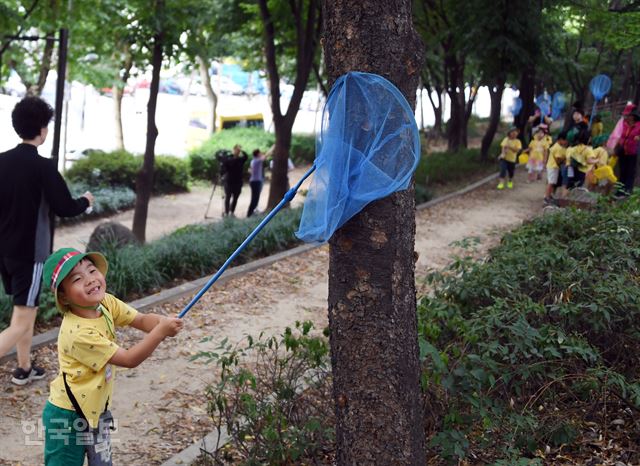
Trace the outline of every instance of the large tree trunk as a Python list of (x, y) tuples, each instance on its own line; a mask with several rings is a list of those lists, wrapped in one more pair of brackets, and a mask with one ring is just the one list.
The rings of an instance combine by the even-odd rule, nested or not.
[[(415, 278), (414, 274), (415, 208), (414, 189), (407, 190), (373, 202), (335, 233), (330, 241), (329, 287), (329, 320), (336, 420), (337, 465), (424, 465), (426, 456), (424, 425), (419, 383), (420, 371), (417, 331)], [(323, 43), (330, 84), (345, 72), (357, 70), (380, 74), (393, 82), (414, 107), (424, 47), (413, 29), (410, 0), (323, 0), (325, 24)]]
[(203, 57), (199, 56), (198, 55), (197, 60), (199, 67), (202, 83), (206, 91), (208, 100), (209, 100), (211, 107), (211, 117), (207, 126), (207, 128), (212, 134), (215, 133), (216, 129), (217, 112), (218, 98), (217, 94), (214, 92), (209, 73), (209, 68), (207, 63)]
[[(152, 79), (150, 87), (150, 92), (147, 110), (147, 131), (146, 142), (143, 165), (137, 176), (136, 183), (136, 199), (132, 230), (137, 239), (142, 243), (145, 243), (146, 229), (146, 223), (148, 212), (148, 206), (152, 191), (153, 183), (155, 152), (155, 144), (158, 133), (155, 118), (163, 54), (163, 34), (160, 32), (154, 36), (154, 40), (152, 60)], [(157, 7), (160, 11), (163, 6), (163, 0), (158, 0)]]
[(501, 77), (495, 82), (495, 87), (490, 85), (489, 88), (491, 103), (489, 122), (487, 129), (482, 139), (481, 148), (481, 161), (487, 161), (489, 157), (489, 150), (494, 138), (500, 122), (502, 97), (504, 90), (505, 78)]

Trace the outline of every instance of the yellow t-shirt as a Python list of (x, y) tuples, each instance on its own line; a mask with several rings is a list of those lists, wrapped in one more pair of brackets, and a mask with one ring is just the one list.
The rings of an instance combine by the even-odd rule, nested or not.
[(591, 137), (594, 138), (599, 136), (603, 134), (603, 132), (604, 126), (602, 122), (594, 122), (591, 127)]
[(529, 144), (529, 160), (543, 161), (545, 152), (548, 147), (546, 142), (544, 138), (540, 139), (541, 140), (533, 139)]
[(58, 355), (60, 371), (57, 377), (51, 382), (49, 402), (62, 409), (75, 410), (66, 392), (62, 373), (67, 373), (66, 380), (73, 394), (92, 427), (97, 427), (99, 417), (111, 399), (115, 374), (115, 367), (107, 363), (119, 348), (116, 342), (115, 328), (129, 325), (137, 315), (137, 311), (110, 294), (106, 294), (102, 303), (103, 315), (94, 319), (82, 318), (70, 312), (64, 314), (58, 338)]
[(584, 173), (587, 173), (591, 167), (588, 162), (588, 158), (593, 158), (593, 152), (591, 147), (583, 144), (581, 144), (576, 146), (569, 148), (566, 153), (567, 161), (567, 165), (571, 165), (571, 160), (575, 160), (578, 164), (578, 170)]
[(608, 164), (609, 155), (605, 148), (601, 147), (598, 147), (593, 149), (593, 158), (596, 158), (597, 160), (595, 163), (596, 168), (598, 168), (604, 166)]
[(504, 160), (511, 162), (516, 162), (518, 152), (522, 149), (522, 144), (520, 140), (516, 138), (514, 139), (510, 139), (506, 136), (500, 144), (501, 148), (505, 148)]
[(566, 154), (567, 148), (557, 143), (555, 143), (550, 149), (550, 151), (546, 167), (549, 169), (555, 169), (559, 168), (561, 164), (563, 164), (566, 158)]

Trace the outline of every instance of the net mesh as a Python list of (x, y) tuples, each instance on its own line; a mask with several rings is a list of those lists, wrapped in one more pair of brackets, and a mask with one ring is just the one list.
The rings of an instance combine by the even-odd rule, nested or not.
[(607, 75), (601, 74), (594, 77), (590, 82), (589, 86), (592, 93), (596, 100), (601, 100), (609, 91), (611, 87), (611, 79)]
[(383, 77), (369, 73), (351, 72), (340, 77), (335, 83), (329, 95), (323, 111), (321, 130), (316, 141), (316, 171), (305, 201), (300, 227), (296, 234), (302, 240), (308, 242), (326, 242), (336, 229), (340, 227), (372, 201), (407, 188), (420, 157), (420, 146), (419, 135), (412, 109), (398, 89)]

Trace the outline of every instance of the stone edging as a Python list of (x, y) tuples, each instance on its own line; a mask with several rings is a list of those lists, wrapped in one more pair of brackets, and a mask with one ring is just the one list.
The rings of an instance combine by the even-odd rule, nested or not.
[[(211, 276), (207, 276), (160, 292), (129, 303), (133, 307), (141, 311), (148, 309), (161, 304), (173, 301), (190, 294), (197, 292), (208, 280)], [(319, 247), (319, 244), (305, 244), (292, 249), (262, 258), (230, 269), (219, 278), (218, 283), (222, 283), (231, 279), (253, 271), (283, 259), (296, 256)], [(416, 212), (429, 208), (453, 198), (463, 195), (497, 178), (499, 174), (492, 174), (459, 190), (436, 198), (416, 206)], [(55, 328), (33, 337), (32, 350), (53, 343), (57, 340), (59, 328)], [(0, 359), (0, 363), (4, 363), (15, 355), (15, 347)]]

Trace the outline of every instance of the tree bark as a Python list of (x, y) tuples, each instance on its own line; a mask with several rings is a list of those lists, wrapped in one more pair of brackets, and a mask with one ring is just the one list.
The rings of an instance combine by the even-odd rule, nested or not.
[[(151, 195), (153, 184), (155, 153), (155, 144), (158, 134), (155, 118), (159, 88), (160, 77), (163, 55), (163, 32), (158, 32), (154, 37), (153, 53), (152, 58), (152, 78), (150, 86), (150, 92), (147, 110), (147, 131), (146, 142), (143, 165), (136, 178), (136, 198), (132, 231), (136, 237), (141, 243), (145, 243), (146, 231), (146, 224), (148, 212), (148, 206)], [(160, 10), (163, 8), (163, 0), (158, 0), (157, 9)]]
[(206, 91), (209, 102), (211, 106), (211, 118), (207, 127), (211, 134), (216, 133), (216, 128), (218, 97), (216, 93), (214, 92), (209, 73), (208, 64), (202, 56), (197, 56), (197, 60), (199, 67), (202, 83)]
[(269, 80), (270, 102), (273, 117), (275, 132), (275, 148), (273, 154), (273, 169), (267, 206), (270, 210), (279, 203), (289, 188), (288, 173), (288, 160), (291, 141), (292, 128), (311, 72), (321, 23), (318, 14), (318, 0), (309, 0), (305, 13), (302, 7), (302, 3), (290, 2), (291, 10), (296, 26), (296, 75), (294, 81), (294, 89), (286, 113), (283, 114), (280, 104), (280, 91), (279, 86), (280, 78), (277, 66), (275, 40), (276, 34), (272, 15), (267, 0), (258, 0), (261, 17), (264, 27), (264, 37), (266, 68)]
[[(336, 420), (337, 465), (424, 465), (426, 461), (424, 423), (420, 393), (414, 265), (415, 225), (415, 206), (414, 191), (413, 187), (370, 204), (334, 234), (330, 241), (329, 288), (329, 320)], [(410, 0), (323, 0), (324, 27), (323, 44), (330, 83), (344, 73), (355, 70), (380, 74), (395, 84), (414, 107), (424, 48), (413, 28)]]
[(481, 161), (487, 161), (489, 157), (489, 150), (494, 138), (500, 122), (502, 97), (506, 80), (503, 76), (496, 80), (495, 86), (489, 86), (490, 97), (491, 101), (491, 107), (490, 111), (489, 124), (482, 140), (481, 147)]

